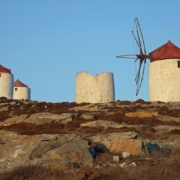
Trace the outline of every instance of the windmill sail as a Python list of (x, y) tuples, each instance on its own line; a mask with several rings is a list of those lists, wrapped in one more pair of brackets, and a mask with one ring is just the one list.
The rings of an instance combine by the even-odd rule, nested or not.
[(135, 63), (137, 61), (139, 61), (139, 67), (135, 78), (136, 86), (136, 96), (137, 96), (140, 90), (142, 83), (144, 75), (145, 69), (146, 59), (149, 59), (149, 57), (146, 53), (145, 43), (144, 40), (141, 28), (137, 17), (136, 19), (135, 17), (134, 22), (135, 20), (136, 34), (132, 31), (132, 34), (134, 38), (139, 49), (139, 54), (133, 54), (125, 55), (115, 56), (118, 58), (122, 58), (135, 59)]

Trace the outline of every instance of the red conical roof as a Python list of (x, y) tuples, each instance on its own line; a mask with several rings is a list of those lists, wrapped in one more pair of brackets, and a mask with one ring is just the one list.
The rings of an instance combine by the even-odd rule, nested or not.
[(158, 60), (173, 59), (180, 59), (180, 49), (172, 43), (170, 42), (172, 41), (168, 41), (168, 42), (155, 50), (150, 53), (149, 52), (151, 62)]
[(17, 79), (14, 83), (14, 87), (29, 87)]
[(1, 64), (0, 67), (0, 73), (7, 73), (11, 74), (11, 70), (2, 66)]

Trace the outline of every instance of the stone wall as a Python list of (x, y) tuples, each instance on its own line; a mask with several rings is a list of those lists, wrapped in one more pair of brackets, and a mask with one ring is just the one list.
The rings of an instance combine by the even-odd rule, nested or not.
[(0, 80), (0, 97), (5, 97), (9, 99), (12, 99), (13, 97), (13, 87), (14, 79), (13, 74), (7, 73), (2, 73), (1, 71), (0, 75), (1, 73)]
[(150, 101), (162, 101), (166, 102), (173, 101), (180, 101), (180, 68), (178, 68), (178, 61), (180, 61), (180, 59), (170, 59), (168, 60), (161, 60), (153, 62), (149, 64), (149, 85)]
[(79, 103), (83, 102), (98, 103), (110, 102), (115, 100), (115, 96), (114, 83), (113, 73), (104, 72), (95, 76), (93, 76), (90, 74), (86, 72), (81, 72), (76, 75), (76, 95), (75, 93), (76, 98), (76, 102)]
[(30, 88), (26, 87), (14, 87), (13, 99), (26, 99), (30, 100)]

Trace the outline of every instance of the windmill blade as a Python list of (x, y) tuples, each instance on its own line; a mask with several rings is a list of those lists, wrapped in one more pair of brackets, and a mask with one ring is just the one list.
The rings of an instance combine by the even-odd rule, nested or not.
[(143, 67), (142, 75), (141, 77), (140, 88), (143, 80), (145, 69), (146, 59), (142, 62), (144, 62)]
[(142, 74), (140, 79), (140, 73), (139, 75), (137, 87), (136, 92), (136, 96), (137, 96), (140, 90), (144, 76), (145, 69), (146, 59), (142, 62), (145, 63), (143, 65), (143, 69)]
[(137, 18), (135, 18), (136, 30), (136, 32), (139, 44), (140, 54), (143, 54), (142, 50), (141, 41), (139, 34), (138, 28), (139, 30), (138, 26), (138, 22)]
[(140, 74), (142, 62), (140, 59), (139, 64), (139, 68), (135, 78), (136, 84), (138, 83), (138, 79)]
[(133, 30), (132, 32), (133, 36), (139, 48), (140, 48), (140, 45), (135, 35), (134, 34)]
[(139, 23), (138, 18), (134, 18), (135, 25), (136, 30), (135, 34), (132, 30), (132, 34), (134, 38), (139, 49), (139, 54), (124, 55), (116, 56), (118, 58), (124, 58), (131, 59), (135, 59), (135, 62), (139, 60), (139, 68), (136, 75), (135, 79), (136, 85), (136, 94), (137, 96), (139, 92), (141, 87), (144, 76), (145, 69), (146, 59), (150, 59), (150, 56), (146, 54), (146, 49), (144, 39), (141, 28)]
[[(123, 58), (132, 59), (136, 59), (137, 57), (137, 55), (136, 54), (133, 54), (129, 55), (125, 55), (115, 56), (118, 58)], [(133, 56), (134, 56), (134, 57), (133, 58)], [(136, 57), (135, 58), (135, 56), (136, 56)]]
[(140, 31), (141, 37), (143, 44), (144, 49), (144, 53), (146, 56), (146, 51), (145, 44), (142, 32), (138, 19), (136, 18), (137, 23)]
[[(139, 68), (137, 73), (136, 76), (135, 80), (137, 88), (138, 89), (139, 88), (140, 76), (141, 78), (140, 74), (141, 76), (141, 69), (143, 61), (140, 60)], [(137, 93), (137, 90), (136, 91)]]
[(140, 89), (139, 83), (140, 81), (140, 71), (141, 73), (140, 68), (136, 77), (136, 81), (135, 79), (136, 83), (136, 96), (137, 96)]

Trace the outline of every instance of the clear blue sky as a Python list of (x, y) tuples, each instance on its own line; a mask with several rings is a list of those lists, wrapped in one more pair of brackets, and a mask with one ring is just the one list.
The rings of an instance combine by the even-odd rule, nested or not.
[(0, 64), (11, 69), (15, 79), (19, 79), (30, 87), (32, 92), (31, 96), (32, 100), (52, 102), (62, 102), (67, 101), (71, 102), (75, 101), (75, 81), (77, 72), (86, 71), (94, 76), (105, 71), (113, 73), (115, 82), (115, 94), (116, 100), (129, 100), (133, 101), (140, 98), (149, 101), (148, 82), (148, 61), (145, 72), (144, 80), (139, 95), (135, 95), (136, 88), (134, 79), (138, 65), (133, 60), (121, 59), (116, 58), (117, 55), (135, 53), (136, 49), (134, 46), (133, 39), (131, 32), (133, 30), (134, 18), (138, 17), (144, 36), (146, 47), (148, 53), (164, 44), (169, 40), (180, 48), (180, 0), (154, 0), (150, 1), (138, 0), (0, 0)]

